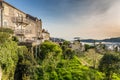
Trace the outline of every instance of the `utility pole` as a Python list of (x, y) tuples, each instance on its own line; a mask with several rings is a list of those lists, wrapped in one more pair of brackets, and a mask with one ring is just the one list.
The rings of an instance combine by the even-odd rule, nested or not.
[(1, 16), (0, 14), (1, 18), (0, 16), (1, 22), (1, 28), (3, 28), (3, 0), (0, 0), (0, 10)]

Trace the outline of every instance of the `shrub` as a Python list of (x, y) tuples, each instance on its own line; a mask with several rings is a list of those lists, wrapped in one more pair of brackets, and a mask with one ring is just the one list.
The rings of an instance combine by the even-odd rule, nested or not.
[(14, 32), (12, 29), (8, 28), (0, 28), (0, 32), (5, 32), (11, 34), (15, 33)]
[(0, 44), (1, 44), (8, 40), (10, 36), (8, 33), (0, 32)]

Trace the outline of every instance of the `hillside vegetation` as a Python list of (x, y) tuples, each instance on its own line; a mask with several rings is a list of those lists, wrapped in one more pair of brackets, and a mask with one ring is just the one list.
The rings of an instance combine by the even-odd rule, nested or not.
[(91, 49), (87, 51), (82, 54), (79, 58), (82, 64), (83, 65), (90, 66), (88, 67), (95, 65), (97, 68), (99, 64), (99, 62), (103, 56), (103, 55), (97, 52), (96, 53), (94, 49)]
[[(97, 53), (94, 49), (89, 49), (86, 51), (81, 53), (81, 52), (76, 54), (75, 51), (71, 50), (71, 48), (69, 48), (69, 42), (65, 42), (62, 44), (61, 45), (48, 41), (43, 42), (43, 43), (36, 48), (34, 49), (37, 50), (37, 53), (34, 52), (33, 54), (24, 46), (18, 46), (17, 44), (8, 33), (3, 32), (1, 33), (0, 34), (0, 77), (2, 77), (2, 80), (120, 80), (120, 53), (114, 52), (116, 53), (110, 52), (106, 52), (106, 54), (101, 54)], [(80, 54), (79, 56), (77, 55)]]

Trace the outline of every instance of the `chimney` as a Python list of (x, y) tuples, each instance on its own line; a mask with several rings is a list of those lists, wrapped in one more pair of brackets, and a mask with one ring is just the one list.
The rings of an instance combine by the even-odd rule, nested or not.
[(3, 13), (2, 15), (3, 11), (3, 5), (2, 4), (4, 0), (0, 0), (0, 14), (1, 12), (0, 17), (1, 15), (0, 20), (1, 20), (0, 23), (1, 23), (0, 25), (2, 28), (3, 24)]
[(0, 0), (0, 2), (3, 2), (5, 0)]

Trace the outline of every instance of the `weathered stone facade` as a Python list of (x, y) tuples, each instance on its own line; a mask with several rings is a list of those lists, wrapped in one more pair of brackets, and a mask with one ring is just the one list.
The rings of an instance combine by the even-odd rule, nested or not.
[(4, 1), (0, 1), (0, 27), (6, 28), (10, 28), (10, 29), (14, 30), (14, 35), (17, 36), (20, 42), (32, 41), (36, 41), (42, 37), (42, 23), (41, 19), (39, 19), (28, 14), (27, 14), (11, 5), (8, 3)]
[(50, 40), (50, 33), (44, 29), (42, 31), (42, 42), (47, 41), (45, 40)]

